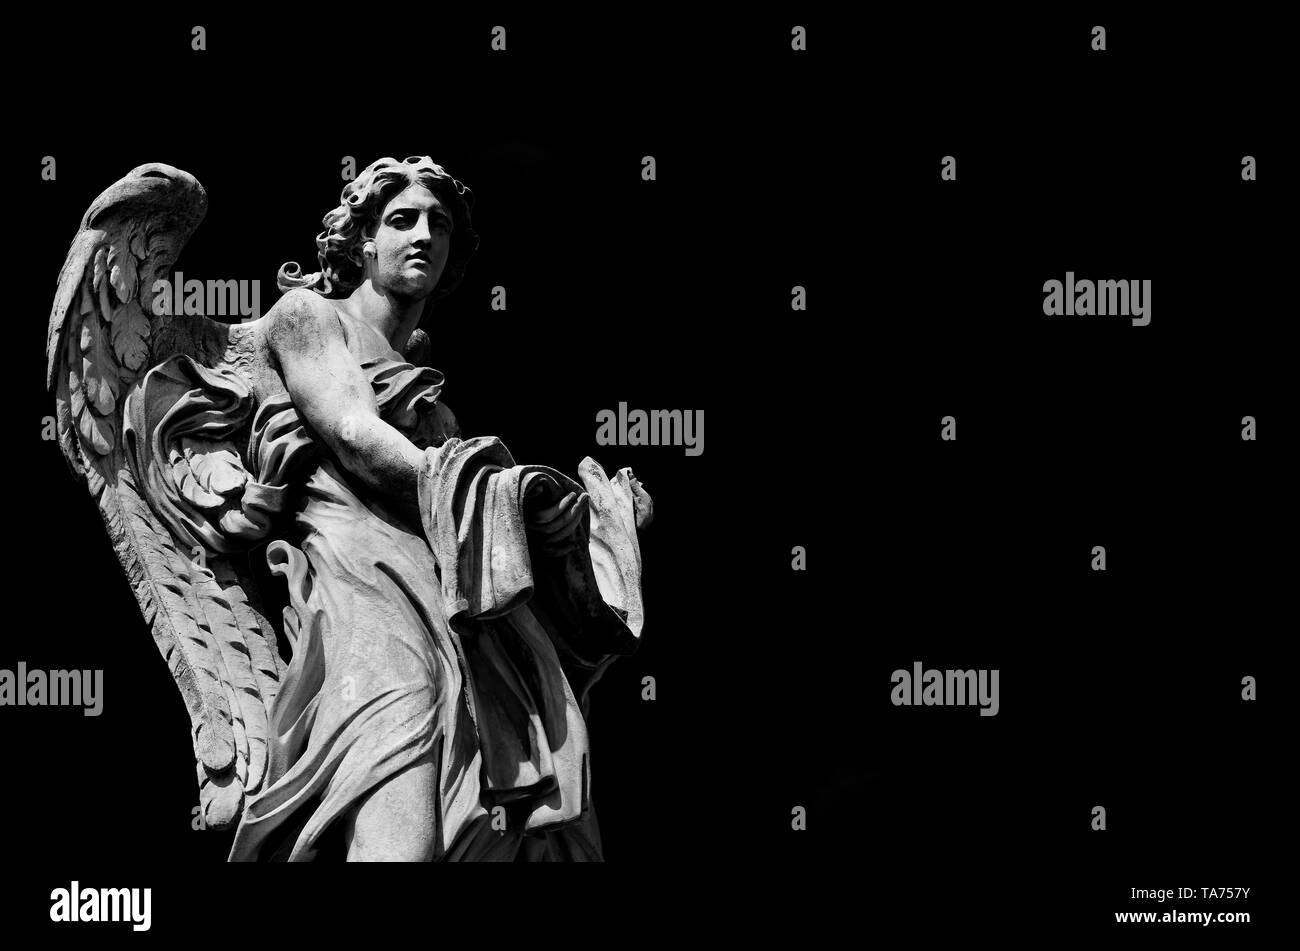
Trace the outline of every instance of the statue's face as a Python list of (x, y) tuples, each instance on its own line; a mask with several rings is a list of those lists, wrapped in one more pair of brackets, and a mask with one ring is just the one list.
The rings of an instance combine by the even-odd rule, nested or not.
[(453, 223), (451, 213), (438, 198), (422, 185), (414, 183), (388, 201), (381, 215), (373, 237), (377, 255), (366, 260), (365, 272), (379, 292), (387, 291), (406, 298), (422, 299), (433, 292), (441, 276), (448, 257)]

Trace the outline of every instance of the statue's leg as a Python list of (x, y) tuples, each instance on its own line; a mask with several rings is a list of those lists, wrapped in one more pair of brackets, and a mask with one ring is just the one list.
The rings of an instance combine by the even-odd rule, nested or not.
[(344, 827), (348, 861), (399, 861), (422, 862), (432, 861), (435, 854), (437, 823), (435, 812), (437, 800), (437, 773), (434, 753), (430, 752), (413, 764), (375, 788), (349, 816)]

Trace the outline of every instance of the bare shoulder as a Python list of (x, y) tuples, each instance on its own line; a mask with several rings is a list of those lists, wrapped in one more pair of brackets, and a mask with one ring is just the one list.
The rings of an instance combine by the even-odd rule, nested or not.
[(311, 345), (317, 346), (326, 339), (342, 334), (338, 312), (332, 302), (305, 288), (298, 288), (286, 292), (272, 307), (264, 317), (265, 325), (263, 331), (268, 344), (277, 351), (287, 348), (298, 348)]
[(286, 369), (294, 366), (304, 367), (316, 364), (332, 349), (335, 340), (344, 339), (337, 310), (332, 302), (309, 290), (295, 289), (285, 292), (260, 319), (238, 326), (239, 337), (236, 357), (247, 365), (254, 391), (261, 399), (287, 389)]

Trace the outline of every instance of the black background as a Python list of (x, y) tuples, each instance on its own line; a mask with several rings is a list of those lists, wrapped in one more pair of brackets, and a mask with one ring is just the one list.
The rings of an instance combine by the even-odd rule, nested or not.
[[(1231, 17), (1143, 23), (1109, 15), (838, 18), (799, 10), (743, 18), (449, 16), (397, 10), (297, 23), (203, 15), (28, 27), (32, 72), (11, 84), (11, 234), (24, 265), (11, 391), (12, 621), (0, 667), (105, 669), (105, 710), (4, 708), (6, 841), (27, 872), (13, 894), (15, 922), (48, 926), (49, 889), (69, 884), (153, 886), (156, 934), (197, 916), (198, 892), (258, 890), (278, 910), (297, 893), (349, 897), (348, 922), (369, 922), (368, 886), (405, 908), (432, 879), (400, 871), (293, 879), (221, 866), (231, 836), (189, 829), (196, 793), (187, 718), (89, 500), (41, 431), (46, 316), (65, 251), (93, 197), (137, 164), (160, 160), (192, 172), (207, 188), (211, 209), (178, 263), (188, 278), (261, 279), (265, 312), (282, 262), (315, 269), (313, 238), (338, 197), (340, 160), (428, 154), (474, 190), (481, 246), (460, 289), (434, 311), (434, 364), (448, 375), (443, 395), (467, 433), (499, 434), (517, 459), (571, 470), (590, 453), (610, 472), (629, 464), (656, 499), (656, 521), (643, 538), (648, 622), (640, 653), (615, 665), (593, 692), (594, 791), (611, 876), (531, 880), (550, 900), (622, 908), (643, 929), (690, 911), (722, 927), (785, 914), (817, 931), (836, 913), (866, 933), (951, 927), (976, 933), (1154, 935), (1161, 926), (1115, 925), (1113, 912), (1154, 908), (1127, 898), (1132, 887), (1252, 886), (1245, 905), (1173, 903), (1186, 910), (1251, 910), (1252, 925), (1217, 925), (1238, 941), (1264, 929), (1279, 810), (1285, 635), (1282, 448), (1295, 434), (1282, 406), (1293, 310), (1282, 253), (1280, 31), (1265, 19)], [(891, 706), (890, 672), (918, 660), (928, 667), (1001, 669), (1001, 712)], [(1042, 316), (1042, 283), (1077, 277), (1152, 280), (1152, 322)], [(596, 446), (594, 416), (618, 405), (705, 410), (705, 450)], [(808, 27), (809, 51), (789, 50), (791, 24)], [(1108, 51), (1088, 49), (1092, 24), (1108, 27)], [(939, 158), (957, 156), (958, 181), (939, 181)], [(808, 287), (808, 312), (790, 312), (792, 285)], [(508, 26), (508, 52), (489, 51), (494, 24)], [(1258, 158), (1260, 181), (1240, 181), (1242, 155)], [(1244, 674), (1260, 678), (1260, 700), (1239, 699)], [(808, 571), (790, 571), (791, 546), (808, 547)], [(942, 416), (957, 417), (958, 442), (939, 441)], [(1257, 417), (1259, 441), (1240, 440), (1241, 416)], [(207, 51), (189, 50), (193, 24), (207, 26)], [(58, 158), (56, 182), (38, 179), (43, 155)], [(1095, 544), (1107, 546), (1107, 572), (1089, 570)], [(1092, 806), (1107, 807), (1108, 830), (1090, 830)], [(488, 307), (495, 284), (507, 287), (508, 311)], [(807, 831), (790, 829), (792, 807), (808, 808)], [(640, 180), (645, 154), (656, 156), (658, 181)], [(480, 887), (438, 872), (437, 889)], [(657, 700), (639, 699), (645, 675), (657, 677)], [(494, 877), (493, 896), (524, 885)]]

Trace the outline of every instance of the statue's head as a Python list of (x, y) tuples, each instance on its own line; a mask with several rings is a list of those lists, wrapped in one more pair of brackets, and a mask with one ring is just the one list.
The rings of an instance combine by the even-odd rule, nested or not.
[(304, 276), (294, 261), (282, 266), (276, 281), (282, 291), (305, 286), (331, 298), (347, 296), (368, 278), (379, 288), (413, 299), (444, 297), (460, 283), (469, 259), (479, 244), (471, 223), (473, 193), (427, 156), (398, 161), (387, 157), (372, 163), (342, 189), (341, 204), (324, 216), (325, 230), (316, 239), (321, 272)]

